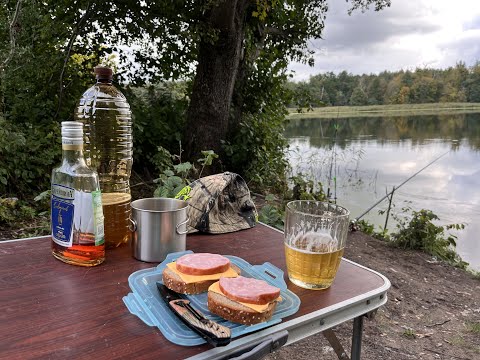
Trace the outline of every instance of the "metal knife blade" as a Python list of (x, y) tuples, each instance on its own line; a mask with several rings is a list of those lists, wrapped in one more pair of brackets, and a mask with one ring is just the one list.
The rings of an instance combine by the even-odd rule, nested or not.
[(220, 346), (224, 346), (230, 343), (231, 337), (231, 332), (229, 328), (219, 324), (205, 317), (205, 315), (198, 310), (192, 307), (189, 300), (183, 298), (177, 293), (168, 288), (160, 282), (157, 282), (156, 284), (160, 294), (169, 307), (187, 326), (196, 332), (210, 344), (215, 347)]

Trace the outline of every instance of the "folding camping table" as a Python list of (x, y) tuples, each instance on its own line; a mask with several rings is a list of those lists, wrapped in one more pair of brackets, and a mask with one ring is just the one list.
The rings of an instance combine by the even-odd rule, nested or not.
[[(390, 283), (387, 278), (377, 272), (343, 258), (336, 278), (330, 289), (321, 291), (306, 290), (293, 285), (285, 275), (289, 290), (298, 295), (301, 300), (299, 311), (278, 324), (235, 339), (226, 347), (213, 348), (206, 344), (192, 347), (179, 346), (168, 341), (157, 328), (148, 326), (131, 314), (121, 299), (131, 291), (128, 284), (128, 276), (135, 271), (158, 265), (134, 260), (128, 245), (108, 251), (106, 261), (99, 266), (89, 268), (67, 265), (55, 259), (50, 252), (50, 236), (34, 238), (12, 240), (0, 242), (0, 342), (0, 358), (16, 359), (43, 358), (55, 359), (78, 358), (101, 358), (184, 359), (216, 359), (233, 358), (252, 359), (317, 333), (324, 332), (340, 358), (348, 359), (331, 328), (337, 325), (353, 319), (352, 349), (351, 359), (360, 359), (361, 340), (364, 316), (373, 312), (386, 303)], [(187, 248), (196, 252), (207, 252), (238, 256), (253, 264), (262, 264), (267, 261), (286, 272), (282, 232), (265, 225), (259, 224), (251, 229), (223, 235), (192, 234), (187, 236)]]

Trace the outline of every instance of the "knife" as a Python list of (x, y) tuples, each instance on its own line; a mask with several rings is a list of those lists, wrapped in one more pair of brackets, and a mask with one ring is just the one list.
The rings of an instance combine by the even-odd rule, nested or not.
[(224, 346), (230, 343), (231, 337), (231, 332), (229, 328), (219, 324), (205, 317), (205, 315), (192, 307), (189, 300), (183, 298), (177, 293), (168, 288), (160, 282), (157, 282), (156, 284), (160, 294), (169, 307), (186, 325), (197, 333), (210, 344), (215, 347), (220, 346)]

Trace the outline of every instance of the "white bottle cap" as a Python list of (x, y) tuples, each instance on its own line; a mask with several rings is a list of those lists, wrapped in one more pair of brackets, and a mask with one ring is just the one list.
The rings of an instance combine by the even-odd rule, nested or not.
[(61, 123), (62, 127), (61, 134), (62, 132), (62, 145), (83, 145), (83, 123), (75, 121), (66, 121)]

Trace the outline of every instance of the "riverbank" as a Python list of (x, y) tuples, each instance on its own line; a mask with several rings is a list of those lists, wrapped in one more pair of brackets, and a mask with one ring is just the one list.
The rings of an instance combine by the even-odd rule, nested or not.
[[(360, 232), (349, 233), (345, 257), (379, 272), (388, 277), (392, 285), (389, 291), (387, 304), (378, 310), (375, 319), (365, 321), (362, 349), (362, 359), (370, 360), (437, 359), (480, 359), (480, 280), (464, 271), (436, 261), (430, 256), (421, 252), (390, 247), (385, 243)], [(268, 357), (269, 360), (276, 359), (280, 360), (321, 358), (323, 360), (338, 360), (322, 333), (301, 341), (286, 347)], [(347, 351), (350, 352), (351, 330), (352, 322), (334, 328), (337, 335)]]
[(441, 115), (458, 114), (475, 113), (480, 112), (480, 103), (431, 103), (427, 104), (401, 104), (383, 105), (361, 106), (332, 106), (317, 108), (313, 108), (313, 110), (300, 113), (296, 109), (290, 108), (288, 118), (292, 120), (296, 119), (317, 118), (341, 118), (364, 117), (397, 116), (430, 115)]

